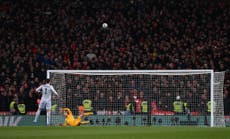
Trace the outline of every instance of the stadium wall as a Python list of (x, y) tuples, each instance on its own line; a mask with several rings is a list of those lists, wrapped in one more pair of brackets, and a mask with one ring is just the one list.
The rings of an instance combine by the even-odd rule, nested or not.
[[(90, 120), (90, 125), (88, 126), (115, 126), (119, 125), (136, 126), (147, 125), (147, 118), (148, 117), (139, 115), (140, 116), (112, 116), (108, 117), (104, 116), (91, 116), (84, 120)], [(179, 116), (177, 117), (181, 120), (180, 121), (176, 121), (175, 116), (152, 116), (152, 126), (175, 126), (182, 125), (180, 126), (188, 125), (193, 126), (191, 125), (198, 126), (204, 126), (205, 123), (208, 127), (208, 125), (210, 118), (211, 117), (201, 116), (194, 116), (190, 119), (187, 119), (190, 117), (184, 116)], [(39, 118), (39, 120), (36, 124), (32, 122), (35, 116), (31, 115), (20, 115), (16, 116), (8, 115), (3, 115), (1, 116), (0, 117), (0, 127), (15, 126), (42, 126), (46, 125), (46, 116), (42, 114)], [(226, 116), (225, 118), (226, 122), (226, 126), (230, 127), (230, 116)], [(64, 120), (64, 117), (59, 117)]]
[[(121, 125), (136, 126), (147, 125), (147, 118), (148, 117), (139, 115), (140, 116), (112, 116), (108, 117), (104, 116), (91, 116), (84, 120), (89, 120), (91, 126), (98, 126)], [(210, 117), (200, 116), (194, 116), (191, 118), (189, 120), (187, 116), (179, 116), (177, 117), (181, 120), (180, 121), (176, 120), (174, 116), (152, 116), (152, 126), (158, 126), (163, 125), (167, 126), (182, 125), (198, 125), (202, 126), (210, 120)], [(0, 116), (0, 127), (5, 126), (42, 126), (46, 125), (46, 116), (44, 115), (40, 116), (39, 119), (38, 123), (34, 124), (33, 122), (34, 116), (29, 115), (21, 116), (12, 116), (6, 115), (4, 116)], [(64, 122), (64, 118), (60, 116), (60, 119), (63, 119)], [(227, 121), (230, 121), (230, 117), (229, 120)]]

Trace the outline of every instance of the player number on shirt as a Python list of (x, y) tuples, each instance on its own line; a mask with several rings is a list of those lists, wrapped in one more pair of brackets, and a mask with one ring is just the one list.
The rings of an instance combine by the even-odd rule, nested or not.
[(45, 94), (47, 94), (47, 88), (45, 88)]

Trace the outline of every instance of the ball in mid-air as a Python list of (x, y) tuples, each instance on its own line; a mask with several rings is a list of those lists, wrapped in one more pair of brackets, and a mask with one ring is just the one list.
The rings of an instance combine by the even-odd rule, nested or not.
[(107, 28), (108, 26), (108, 24), (107, 23), (103, 23), (102, 26), (103, 28)]

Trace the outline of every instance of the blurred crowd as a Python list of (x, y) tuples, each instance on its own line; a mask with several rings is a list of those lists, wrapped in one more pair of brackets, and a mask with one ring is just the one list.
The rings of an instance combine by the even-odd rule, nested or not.
[[(70, 0), (66, 1), (58, 0), (13, 0), (9, 1), (0, 1), (0, 78), (0, 111), (8, 111), (10, 101), (15, 97), (26, 104), (27, 111), (34, 111), (37, 107), (37, 98), (41, 97), (34, 90), (46, 77), (46, 69), (73, 69), (88, 70), (121, 69), (125, 70), (148, 69), (158, 70), (165, 69), (213, 69), (216, 71), (226, 71), (224, 92), (225, 108), (225, 113), (229, 115), (230, 95), (230, 78), (229, 74), (230, 52), (230, 45), (228, 36), (230, 36), (230, 6), (229, 2), (224, 0), (202, 1), (186, 0), (182, 1), (170, 0), (111, 0), (107, 1), (99, 0), (95, 1), (81, 0)], [(108, 28), (105, 29), (101, 27), (103, 22), (108, 23)]]
[[(82, 102), (87, 99), (92, 100), (92, 107), (93, 111), (116, 111), (126, 111), (128, 104), (132, 103), (133, 107), (133, 111), (136, 113), (141, 113), (141, 106), (143, 101), (148, 101), (156, 103), (156, 108), (151, 108), (151, 110), (173, 111), (173, 103), (176, 99), (177, 96), (180, 96), (180, 100), (187, 104), (188, 109), (193, 112), (205, 112), (207, 107), (206, 106), (207, 102), (210, 101), (210, 81), (210, 75), (206, 74), (200, 75), (189, 75), (185, 76), (175, 75), (134, 75), (95, 75), (91, 76), (87, 75), (79, 75), (70, 74), (61, 76), (59, 75), (55, 75), (65, 79), (66, 81), (65, 88), (67, 93), (60, 93), (62, 99), (56, 99), (58, 100), (53, 102), (59, 105), (66, 106), (74, 110), (76, 109), (76, 106), (82, 105)], [(63, 92), (63, 84), (58, 80), (54, 80), (53, 84), (59, 92)]]

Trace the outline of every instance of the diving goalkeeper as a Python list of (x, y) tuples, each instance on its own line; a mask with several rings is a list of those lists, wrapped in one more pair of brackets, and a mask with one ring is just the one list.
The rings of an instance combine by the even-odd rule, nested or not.
[(79, 116), (75, 119), (73, 115), (71, 110), (68, 108), (63, 108), (63, 115), (65, 116), (65, 120), (64, 124), (58, 124), (61, 126), (78, 126), (82, 125), (89, 124), (89, 121), (82, 121), (82, 117), (85, 116), (91, 115), (93, 113), (89, 113), (79, 112)]

